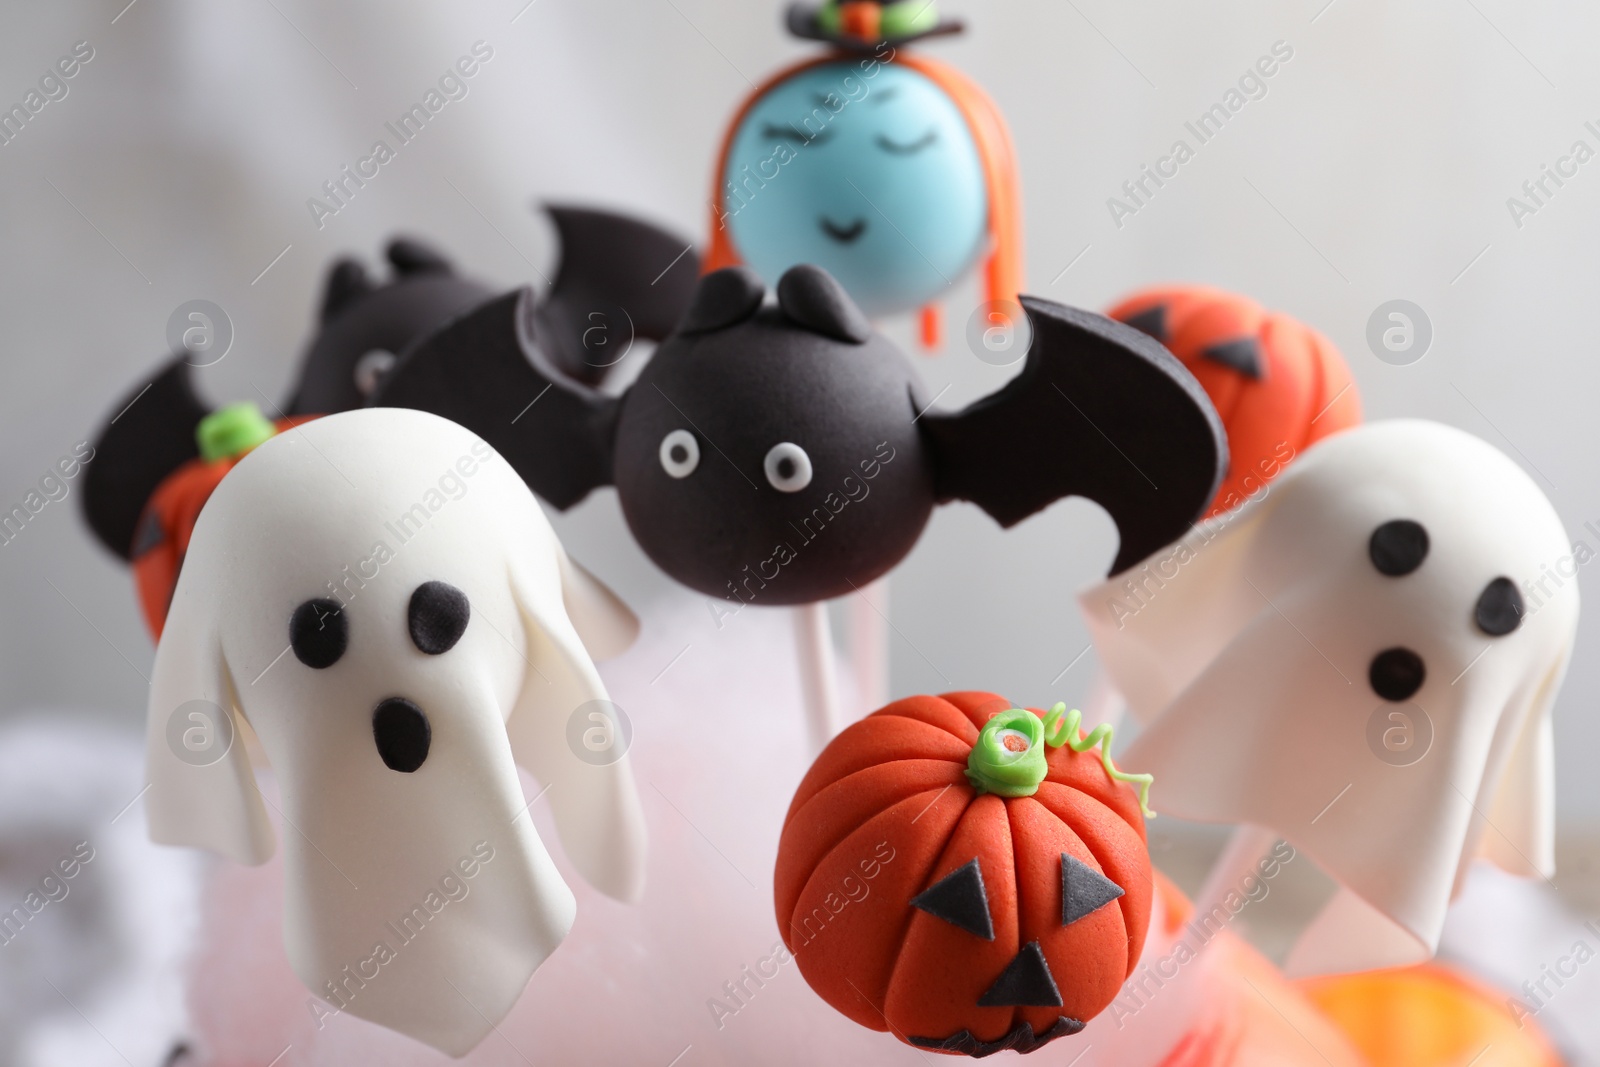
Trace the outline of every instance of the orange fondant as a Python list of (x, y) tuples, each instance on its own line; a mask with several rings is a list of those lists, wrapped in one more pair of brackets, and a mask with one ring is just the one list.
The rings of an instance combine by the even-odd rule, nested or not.
[[(236, 456), (210, 461), (198, 457), (181, 465), (160, 483), (146, 504), (137, 529), (136, 538), (143, 538), (151, 523), (159, 523), (160, 537), (152, 543), (136, 542), (136, 548), (143, 549), (132, 559), (132, 569), (143, 615), (153, 637), (159, 640), (171, 599), (195, 524), (203, 507), (216, 487), (247, 452)], [(317, 416), (298, 416), (275, 422), (276, 431), (280, 433)]]
[[(1216, 407), (1228, 435), (1230, 466), (1206, 517), (1228, 511), (1260, 492), (1294, 457), (1318, 440), (1361, 422), (1360, 400), (1349, 367), (1333, 343), (1317, 331), (1284, 314), (1269, 311), (1245, 297), (1203, 286), (1167, 286), (1140, 291), (1111, 308), (1110, 317), (1124, 321), (1159, 306), (1165, 309), (1165, 345), (1194, 374)], [(1212, 346), (1252, 338), (1258, 343), (1263, 373), (1258, 380), (1203, 355)]]
[(1435, 962), (1415, 967), (1309, 980), (1299, 983), (1307, 996), (1343, 1031), (1375, 1067), (1545, 1067), (1558, 1067), (1563, 1062), (1532, 1016), (1513, 1013), (1506, 996)]
[(919, 325), (920, 340), (925, 351), (934, 352), (943, 345), (943, 328), (941, 308), (936, 304), (930, 304), (923, 307), (920, 312)]
[(880, 31), (882, 11), (881, 4), (875, 0), (849, 0), (839, 5), (840, 25), (844, 34), (862, 41), (872, 42), (881, 39)]
[[(1050, 750), (1046, 778), (1032, 798), (979, 795), (966, 779), (966, 761), (983, 723), (1012, 704), (993, 693), (966, 692), (898, 700), (845, 730), (826, 748), (803, 780), (785, 820), (775, 874), (775, 900), (780, 931), (812, 988), (842, 1013), (866, 1027), (941, 1041), (964, 1030), (983, 1041), (997, 1040), (1025, 1021), (1042, 1033), (1064, 1016), (1086, 1022), (1114, 1000), (1138, 957), (1149, 923), (1154, 887), (1137, 794), (1107, 774), (1095, 749), (1076, 754), (1068, 746)], [(909, 905), (912, 898), (976, 858), (979, 862), (995, 936), (992, 942)], [(1038, 941), (1064, 1002), (1060, 1007), (979, 1006), (979, 1000), (1025, 944)], [(1123, 897), (1063, 927), (1060, 871), (1064, 852), (1123, 887)]]

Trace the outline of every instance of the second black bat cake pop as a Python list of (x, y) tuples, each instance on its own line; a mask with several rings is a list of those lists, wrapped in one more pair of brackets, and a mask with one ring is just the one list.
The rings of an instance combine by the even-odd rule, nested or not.
[(615, 484), (627, 523), (646, 554), (676, 580), (706, 595), (771, 605), (807, 604), (845, 594), (887, 572), (912, 549), (937, 503), (970, 500), (1008, 527), (1066, 496), (1084, 496), (1106, 508), (1120, 532), (1114, 574), (1181, 536), (1208, 504), (1227, 465), (1226, 440), (1216, 414), (1196, 380), (1154, 339), (1101, 316), (1033, 297), (1022, 297), (1034, 334), (1022, 372), (1003, 388), (955, 413), (934, 412), (904, 353), (876, 332), (834, 279), (818, 268), (799, 265), (783, 275), (771, 307), (759, 279), (745, 267), (720, 270), (702, 278), (687, 315), (623, 396), (607, 396), (563, 374), (550, 356), (530, 292), (512, 292), (463, 317), (418, 345), (381, 384), (373, 403), (426, 409), (473, 428), (513, 463), (536, 494), (564, 510), (598, 487)]

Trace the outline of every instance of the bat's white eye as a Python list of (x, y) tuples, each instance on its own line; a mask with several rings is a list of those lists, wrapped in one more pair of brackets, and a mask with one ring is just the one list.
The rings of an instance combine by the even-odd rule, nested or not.
[(353, 370), (354, 383), (362, 397), (371, 395), (384, 375), (393, 367), (397, 360), (395, 354), (385, 349), (375, 348), (362, 355), (357, 361)]
[(797, 444), (786, 442), (774, 446), (767, 454), (764, 461), (764, 470), (769, 483), (781, 492), (792, 493), (805, 489), (813, 479), (813, 468), (807, 453)]
[(662, 467), (672, 478), (681, 479), (687, 477), (697, 468), (700, 458), (700, 448), (694, 435), (689, 430), (679, 429), (671, 432), (662, 441), (659, 451), (659, 456)]

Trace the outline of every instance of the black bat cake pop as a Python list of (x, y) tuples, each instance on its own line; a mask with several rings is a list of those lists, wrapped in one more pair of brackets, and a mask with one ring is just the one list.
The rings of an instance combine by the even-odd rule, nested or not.
[(1021, 374), (995, 393), (955, 413), (932, 412), (906, 357), (871, 326), (840, 285), (818, 267), (798, 266), (783, 275), (772, 307), (756, 274), (736, 266), (703, 277), (686, 316), (622, 396), (607, 396), (560, 373), (527, 290), (501, 296), (421, 342), (379, 386), (374, 404), (423, 408), (473, 428), (513, 463), (536, 494), (564, 510), (601, 485), (615, 484), (627, 523), (645, 552), (672, 577), (703, 594), (775, 605), (807, 604), (845, 594), (887, 572), (913, 548), (936, 503), (968, 499), (1009, 527), (1064, 496), (1087, 496), (1110, 512), (1121, 538), (1114, 574), (1182, 535), (1209, 502), (1227, 463), (1225, 433), (1202, 388), (1171, 354), (1144, 333), (1091, 313), (1024, 296), (1034, 336)]
[[(457, 274), (449, 260), (419, 240), (398, 237), (385, 250), (394, 276), (380, 285), (355, 258), (341, 258), (329, 269), (317, 318), (317, 330), (305, 348), (297, 383), (282, 408), (269, 411), (269, 416), (314, 416), (362, 407), (386, 373), (411, 346), (447, 322), (492, 298), (495, 289)], [(547, 206), (561, 245), (561, 263), (549, 293), (536, 309), (551, 358), (566, 375), (582, 381), (597, 381), (615, 357), (587, 340), (590, 316), (609, 314), (616, 306), (630, 307), (634, 335), (654, 341), (666, 336), (688, 305), (698, 272), (698, 256), (682, 254), (687, 242), (648, 223), (610, 212), (575, 207)], [(115, 404), (95, 443), (96, 461), (90, 468), (82, 505), (88, 525), (106, 548), (126, 561), (133, 556), (139, 519), (156, 487), (173, 471), (199, 454), (195, 428), (211, 411), (195, 391), (189, 354), (175, 354), (150, 381), (137, 385)]]

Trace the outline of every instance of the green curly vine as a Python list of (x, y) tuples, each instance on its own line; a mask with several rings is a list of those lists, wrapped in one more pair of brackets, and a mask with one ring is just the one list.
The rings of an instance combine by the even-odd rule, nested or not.
[(1110, 754), (1114, 729), (1104, 722), (1079, 739), (1082, 715), (1078, 709), (1067, 710), (1065, 703), (1058, 703), (1042, 718), (1028, 709), (1014, 708), (998, 713), (986, 723), (968, 759), (967, 778), (977, 790), (1005, 797), (1033, 796), (1047, 774), (1047, 749), (1065, 746), (1078, 754), (1098, 746), (1102, 765), (1112, 780), (1138, 785), (1140, 811), (1148, 818), (1156, 817), (1147, 804), (1153, 775), (1126, 773), (1115, 767)]

